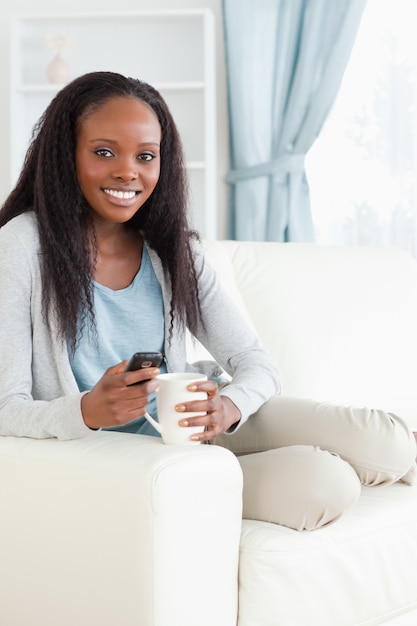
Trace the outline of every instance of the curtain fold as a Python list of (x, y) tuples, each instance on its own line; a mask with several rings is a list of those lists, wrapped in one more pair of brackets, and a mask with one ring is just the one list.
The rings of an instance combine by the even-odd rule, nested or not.
[(310, 207), (309, 189), (304, 166), (305, 156), (319, 133), (337, 93), (356, 35), (366, 0), (242, 0), (222, 0), (227, 70), (230, 131), (230, 159), (231, 169), (226, 178), (231, 186), (230, 205), (230, 237), (241, 240), (290, 241), (311, 241), (315, 239)]

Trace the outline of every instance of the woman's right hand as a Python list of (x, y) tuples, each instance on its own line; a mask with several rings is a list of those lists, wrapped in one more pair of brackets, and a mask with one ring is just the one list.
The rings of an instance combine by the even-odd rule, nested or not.
[(158, 386), (155, 376), (160, 373), (158, 368), (147, 368), (139, 370), (126, 372), (127, 360), (109, 368), (91, 390), (82, 396), (81, 403), (81, 410), (85, 424), (92, 429), (96, 429), (120, 426), (144, 415), (149, 401), (149, 396)]

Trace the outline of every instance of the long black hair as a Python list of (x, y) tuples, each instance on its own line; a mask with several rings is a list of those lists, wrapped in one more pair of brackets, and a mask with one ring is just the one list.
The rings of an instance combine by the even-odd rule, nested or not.
[(162, 130), (160, 176), (153, 193), (125, 227), (142, 232), (147, 243), (156, 251), (171, 282), (171, 334), (175, 314), (195, 332), (200, 314), (196, 271), (193, 263), (192, 240), (198, 238), (198, 234), (189, 228), (187, 216), (188, 204), (188, 191), (182, 144), (175, 123), (166, 103), (158, 91), (145, 82), (111, 72), (91, 72), (75, 79), (59, 91), (36, 124), (19, 179), (0, 210), (0, 227), (19, 214), (34, 211), (37, 217), (40, 240), (44, 315), (49, 324), (51, 311), (56, 315), (61, 339), (68, 338), (71, 348), (75, 349), (77, 338), (77, 319), (85, 321), (88, 316), (94, 317), (92, 280), (94, 261), (91, 257), (91, 241), (94, 237), (94, 229), (89, 208), (78, 183), (75, 162), (75, 152), (78, 129), (87, 116), (113, 98), (134, 97), (148, 104), (157, 116)]

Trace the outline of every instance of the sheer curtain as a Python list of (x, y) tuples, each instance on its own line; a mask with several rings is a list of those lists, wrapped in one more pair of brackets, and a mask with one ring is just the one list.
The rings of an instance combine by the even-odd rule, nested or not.
[(353, 245), (395, 245), (417, 256), (417, 0), (368, 0), (353, 49), (338, 96), (318, 138), (306, 158), (306, 170), (309, 183), (313, 219), (317, 242)]
[(304, 167), (305, 156), (316, 138), (338, 91), (362, 14), (367, 0), (223, 0), (223, 8), (230, 116), (231, 171), (226, 179), (232, 184), (231, 205), (231, 237), (239, 239), (282, 241), (306, 241), (314, 239), (314, 231), (310, 208), (309, 190)]

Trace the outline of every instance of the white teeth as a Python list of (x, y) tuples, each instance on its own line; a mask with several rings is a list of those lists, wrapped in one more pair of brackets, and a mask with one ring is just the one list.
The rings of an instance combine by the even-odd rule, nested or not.
[(103, 189), (106, 194), (110, 195), (119, 199), (125, 199), (127, 200), (132, 199), (135, 197), (136, 193), (135, 191), (122, 191), (111, 189)]

